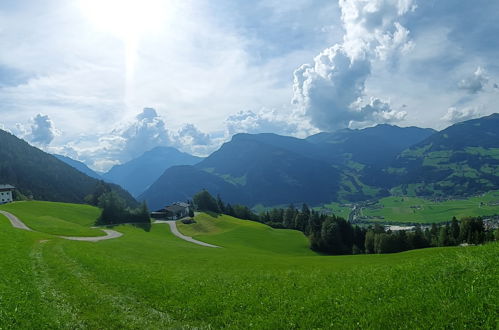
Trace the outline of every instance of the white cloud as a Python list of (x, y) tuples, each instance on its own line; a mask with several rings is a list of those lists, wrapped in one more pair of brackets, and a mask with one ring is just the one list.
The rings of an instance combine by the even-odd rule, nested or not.
[(305, 118), (303, 118), (297, 113), (289, 113), (283, 114), (275, 110), (262, 109), (256, 112), (250, 110), (242, 111), (230, 116), (225, 120), (226, 130), (226, 135), (229, 137), (237, 133), (266, 133), (271, 132), (284, 135), (289, 135), (302, 136), (310, 134), (313, 129)]
[(469, 107), (461, 109), (458, 109), (454, 107), (450, 107), (447, 112), (442, 118), (444, 120), (451, 124), (477, 118), (483, 115), (479, 109), (477, 108)]
[(35, 145), (39, 147), (45, 148), (53, 141), (56, 136), (60, 134), (60, 131), (57, 130), (53, 122), (48, 115), (38, 114), (29, 120), (30, 122), (27, 126), (21, 123), (17, 123), (13, 133)]
[[(405, 119), (407, 115), (407, 111), (397, 111), (392, 109), (390, 103), (377, 98), (371, 97), (370, 102), (367, 104), (359, 108), (358, 110), (361, 114), (365, 124), (369, 124), (369, 126), (379, 123), (394, 123), (399, 122)], [(349, 124), (355, 124), (355, 121), (353, 121)]]
[(293, 103), (301, 107), (306, 115), (310, 117), (312, 124), (323, 130), (332, 130), (349, 126), (356, 122), (362, 122), (376, 120), (380, 122), (399, 120), (405, 119), (405, 114), (386, 109), (377, 111), (373, 107), (381, 104), (372, 104), (364, 109), (355, 108), (355, 104), (361, 103), (361, 99), (365, 97), (365, 84), (371, 73), (373, 61), (390, 59), (400, 52), (405, 52), (413, 46), (408, 37), (409, 33), (397, 20), (409, 11), (415, 9), (411, 0), (397, 1), (388, 0), (372, 1), (357, 0), (353, 1), (340, 0), (340, 5), (345, 33), (343, 42), (326, 49), (314, 58), (314, 65), (304, 64), (294, 72), (294, 92)]
[(479, 66), (474, 73), (470, 76), (461, 80), (458, 85), (460, 89), (466, 90), (469, 94), (475, 94), (483, 90), (485, 86), (489, 80), (485, 71)]

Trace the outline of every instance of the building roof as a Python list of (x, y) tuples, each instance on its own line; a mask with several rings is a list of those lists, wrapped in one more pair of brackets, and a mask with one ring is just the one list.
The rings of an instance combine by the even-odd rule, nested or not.
[(165, 210), (170, 212), (175, 213), (182, 211), (186, 209), (187, 208), (176, 204), (165, 207)]
[(14, 190), (17, 189), (13, 186), (8, 184), (0, 184), (0, 190)]

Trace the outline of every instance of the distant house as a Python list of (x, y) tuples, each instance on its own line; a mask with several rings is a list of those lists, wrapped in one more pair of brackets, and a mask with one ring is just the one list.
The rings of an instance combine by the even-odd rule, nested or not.
[(0, 184), (0, 204), (3, 204), (8, 203), (13, 201), (13, 197), (12, 193), (15, 189), (15, 187), (11, 185), (7, 184)]
[(190, 205), (186, 203), (181, 202), (177, 202), (164, 208), (151, 213), (151, 217), (157, 219), (177, 220), (188, 216), (189, 214)]

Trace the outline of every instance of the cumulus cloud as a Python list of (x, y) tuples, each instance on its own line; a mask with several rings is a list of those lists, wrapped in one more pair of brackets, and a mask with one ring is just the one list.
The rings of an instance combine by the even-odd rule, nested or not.
[(210, 135), (199, 130), (195, 125), (191, 124), (185, 124), (178, 132), (176, 136), (178, 141), (183, 145), (207, 145), (211, 143)]
[(43, 148), (47, 147), (60, 132), (56, 129), (54, 124), (48, 115), (38, 114), (31, 119), (29, 125), (26, 125), (19, 123), (16, 124), (13, 133), (18, 136), (38, 146)]
[(358, 107), (365, 95), (365, 83), (371, 73), (372, 63), (376, 60), (386, 60), (411, 49), (412, 44), (409, 38), (409, 31), (401, 25), (398, 19), (408, 12), (416, 8), (411, 0), (382, 0), (376, 1), (354, 0), (340, 0), (339, 4), (342, 12), (342, 20), (345, 31), (343, 43), (335, 45), (323, 51), (315, 57), (313, 65), (306, 64), (295, 70), (293, 87), (294, 95), (292, 102), (300, 107), (305, 114), (310, 117), (312, 124), (323, 130), (332, 130), (349, 126), (356, 122), (362, 122), (376, 120), (382, 122), (400, 120), (406, 115), (387, 108), (385, 102), (382, 110), (376, 109), (381, 105), (376, 102), (366, 108)]
[(162, 117), (158, 115), (155, 109), (151, 108), (144, 108), (142, 112), (135, 116), (134, 120), (119, 124), (108, 133), (97, 135), (82, 135), (78, 140), (68, 143), (65, 149), (60, 149), (59, 153), (84, 161), (86, 164), (99, 171), (106, 171), (113, 165), (119, 164), (128, 161), (157, 146), (168, 146), (172, 144), (170, 133)]
[(489, 79), (485, 71), (479, 66), (474, 73), (468, 77), (461, 80), (458, 85), (459, 88), (465, 90), (471, 94), (475, 94), (483, 90), (486, 84), (488, 83)]
[(159, 115), (154, 108), (145, 108), (131, 121), (122, 123), (108, 133), (102, 134), (91, 143), (89, 143), (90, 136), (83, 136), (81, 140), (70, 144), (64, 149), (59, 147), (58, 152), (71, 157), (83, 161), (93, 168), (99, 171), (105, 171), (114, 165), (123, 163), (139, 156), (145, 152), (159, 146), (173, 146), (182, 151), (197, 155), (204, 156), (212, 152), (224, 142), (224, 137), (213, 138), (210, 134), (202, 132), (194, 124), (186, 124), (177, 131), (169, 129), (163, 117)]
[(170, 136), (164, 121), (157, 113), (155, 109), (151, 108), (144, 108), (142, 112), (135, 117), (136, 119), (134, 122), (128, 123), (123, 127), (113, 130), (110, 137), (113, 142), (123, 143), (122, 159), (131, 159), (140, 155), (144, 152), (158, 146), (166, 146), (171, 144)]
[(380, 122), (389, 123), (397, 122), (403, 120), (407, 115), (407, 111), (397, 111), (392, 109), (390, 103), (377, 98), (371, 97), (370, 102), (359, 109), (362, 114), (364, 118), (374, 123)]
[(220, 136), (214, 137), (210, 134), (203, 132), (197, 128), (194, 124), (184, 124), (176, 133), (172, 134), (172, 145), (180, 150), (196, 155), (201, 156), (205, 156), (209, 154), (215, 150), (224, 142), (224, 138)]
[(256, 112), (250, 110), (242, 111), (230, 116), (225, 120), (226, 134), (229, 137), (237, 133), (266, 133), (271, 132), (284, 135), (291, 135), (298, 134), (302, 131), (307, 129), (305, 121), (296, 118), (296, 114), (288, 114), (284, 116), (280, 114), (275, 110), (260, 109), (262, 110)]
[(480, 117), (482, 115), (481, 111), (477, 108), (473, 107), (469, 107), (461, 109), (458, 109), (454, 107), (450, 107), (447, 112), (442, 118), (444, 120), (452, 124)]

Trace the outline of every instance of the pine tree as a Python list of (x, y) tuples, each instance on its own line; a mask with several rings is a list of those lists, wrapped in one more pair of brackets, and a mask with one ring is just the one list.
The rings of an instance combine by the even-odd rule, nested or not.
[(226, 211), (224, 203), (221, 198), (219, 194), (217, 194), (217, 202), (218, 208), (220, 213), (225, 213)]
[(460, 232), (459, 223), (455, 216), (452, 219), (451, 223), (451, 227), (450, 231), (454, 246), (455, 245), (459, 244), (459, 240)]
[(217, 203), (216, 199), (206, 190), (202, 190), (193, 196), (193, 201), (197, 209), (203, 211), (207, 211), (211, 212), (220, 213), (220, 210)]
[(293, 204), (290, 204), (288, 208), (286, 210), (284, 214), (284, 218), (283, 225), (285, 228), (293, 228), (294, 226), (294, 220), (296, 212), (296, 210)]

